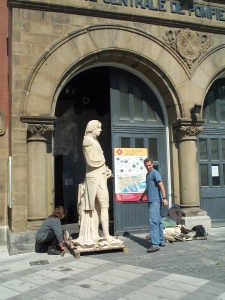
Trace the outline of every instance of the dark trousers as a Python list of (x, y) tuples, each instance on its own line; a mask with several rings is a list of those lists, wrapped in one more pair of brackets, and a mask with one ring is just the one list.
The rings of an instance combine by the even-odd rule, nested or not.
[(53, 231), (51, 230), (48, 234), (44, 242), (40, 243), (37, 243), (36, 241), (35, 250), (36, 252), (40, 252), (44, 251), (44, 252), (46, 251), (48, 246), (53, 247), (57, 247), (59, 243), (57, 238)]

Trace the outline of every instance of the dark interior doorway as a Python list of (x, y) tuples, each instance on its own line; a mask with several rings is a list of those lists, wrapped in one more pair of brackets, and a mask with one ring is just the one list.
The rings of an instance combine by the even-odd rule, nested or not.
[[(111, 129), (110, 106), (110, 71), (108, 67), (98, 67), (83, 72), (71, 79), (62, 90), (60, 94), (57, 102), (55, 114), (57, 118), (55, 123), (54, 140), (55, 174), (55, 206), (62, 205), (69, 209), (66, 221), (68, 223), (77, 223), (76, 208), (77, 204), (78, 184), (84, 181), (85, 177), (85, 162), (82, 151), (82, 142), (86, 126), (89, 121), (95, 119), (99, 120), (102, 124), (102, 132), (99, 138), (106, 160), (106, 164), (112, 169)], [(110, 207), (109, 212), (111, 220), (113, 217), (113, 185), (112, 180), (108, 180), (108, 184), (110, 199)]]

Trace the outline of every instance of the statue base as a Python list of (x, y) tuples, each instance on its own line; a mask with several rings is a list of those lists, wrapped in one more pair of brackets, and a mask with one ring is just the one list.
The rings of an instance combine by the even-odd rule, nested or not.
[(65, 246), (69, 251), (75, 258), (80, 258), (81, 253), (89, 253), (107, 251), (112, 251), (119, 250), (124, 252), (122, 253), (128, 253), (128, 248), (126, 247), (122, 244), (123, 242), (119, 240), (118, 241), (122, 242), (115, 246), (111, 245), (102, 244), (100, 240), (96, 245), (91, 245), (87, 247), (79, 245), (74, 245), (73, 240), (68, 241), (64, 242)]

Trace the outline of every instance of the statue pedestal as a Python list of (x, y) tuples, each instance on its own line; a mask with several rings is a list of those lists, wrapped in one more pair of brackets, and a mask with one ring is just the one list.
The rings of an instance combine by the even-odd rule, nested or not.
[(80, 258), (80, 254), (83, 253), (91, 253), (95, 252), (110, 251), (114, 250), (112, 251), (119, 250), (124, 252), (122, 253), (128, 253), (128, 248), (123, 245), (117, 246), (112, 246), (104, 247), (98, 246), (100, 247), (87, 248), (83, 248), (83, 249), (80, 247), (74, 246), (72, 239), (71, 241), (67, 241), (65, 242), (65, 246), (75, 258)]

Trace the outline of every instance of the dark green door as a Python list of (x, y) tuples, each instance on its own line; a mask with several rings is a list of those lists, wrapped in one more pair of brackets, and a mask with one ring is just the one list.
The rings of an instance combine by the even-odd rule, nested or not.
[(204, 109), (203, 113), (206, 120), (203, 131), (198, 138), (198, 153), (200, 176), (200, 196), (201, 200), (200, 205), (203, 210), (206, 210), (214, 223), (225, 222), (225, 86), (224, 79), (220, 80), (217, 80), (212, 86), (207, 94), (204, 105)]
[[(149, 157), (153, 158), (155, 168), (161, 173), (164, 184), (168, 193), (168, 177), (166, 142), (166, 129), (163, 114), (157, 98), (151, 89), (142, 81), (136, 76), (123, 70), (114, 68), (110, 68), (110, 99), (111, 103), (112, 157), (114, 148), (148, 148), (148, 153)], [(114, 229), (115, 233), (127, 231), (132, 231), (149, 228), (147, 203), (129, 202), (114, 202)]]

